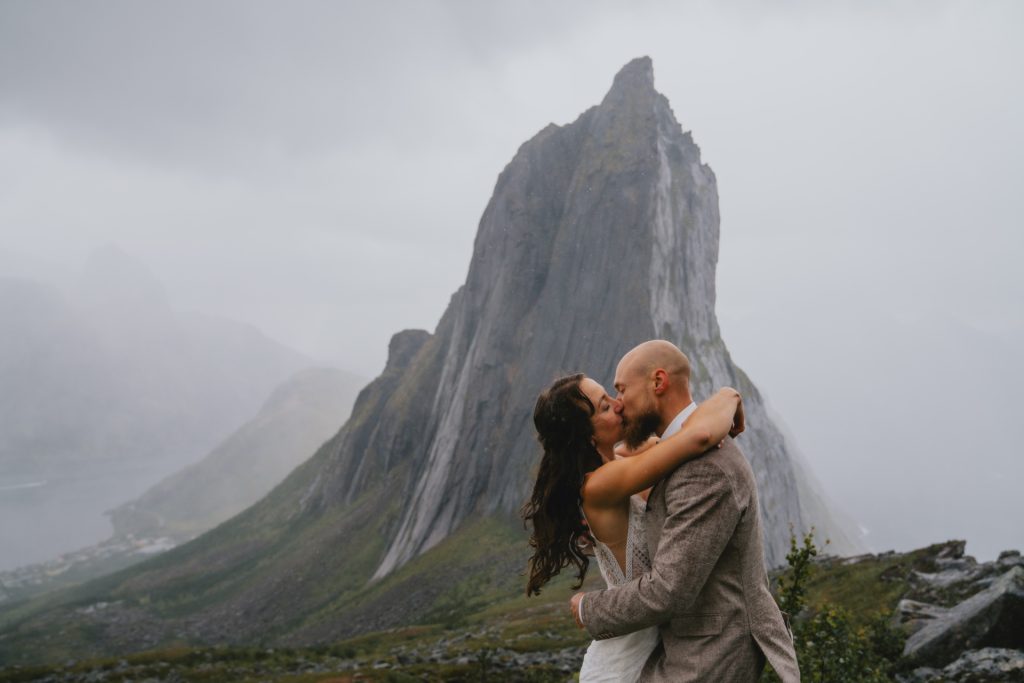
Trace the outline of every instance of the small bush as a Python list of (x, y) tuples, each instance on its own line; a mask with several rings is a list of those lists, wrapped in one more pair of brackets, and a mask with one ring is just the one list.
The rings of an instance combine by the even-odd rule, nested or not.
[[(856, 625), (851, 612), (829, 603), (812, 606), (807, 605), (806, 596), (807, 583), (814, 570), (813, 560), (817, 553), (812, 532), (804, 536), (802, 545), (798, 546), (795, 535), (791, 537), (791, 549), (786, 558), (790, 569), (778, 580), (778, 601), (781, 609), (793, 616), (794, 641), (802, 679), (806, 683), (881, 683), (891, 681), (894, 665), (903, 650), (903, 635), (891, 627), (885, 614), (877, 614), (864, 625)], [(770, 667), (762, 678), (762, 683), (780, 681)]]

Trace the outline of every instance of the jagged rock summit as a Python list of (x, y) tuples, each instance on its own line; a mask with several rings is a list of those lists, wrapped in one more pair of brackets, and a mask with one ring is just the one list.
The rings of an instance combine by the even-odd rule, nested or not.
[[(767, 416), (759, 392), (730, 360), (715, 317), (715, 271), (720, 233), (716, 180), (689, 134), (682, 131), (666, 99), (655, 90), (651, 59), (643, 56), (620, 70), (603, 102), (566, 127), (549, 126), (522, 147), (502, 174), (481, 220), (466, 283), (453, 298), (435, 334), (410, 363), (415, 368), (396, 391), (420, 397), (430, 409), (398, 437), (405, 446), (400, 449), (355, 429), (337, 444), (329, 476), (319, 480), (311, 497), (323, 505), (350, 499), (366, 486), (367, 459), (385, 452), (390, 467), (400, 460), (410, 462), (411, 475), (397, 495), (407, 503), (374, 574), (381, 578), (448, 536), (469, 515), (516, 511), (524, 499), (538, 452), (530, 419), (536, 394), (561, 371), (580, 370), (609, 383), (618, 358), (636, 343), (656, 336), (674, 341), (694, 359), (696, 397), (707, 396), (719, 385), (735, 385), (745, 393), (751, 429), (741, 442), (758, 475), (771, 564), (783, 561), (792, 523), (798, 530), (817, 524), (842, 548), (844, 537), (810, 490), (803, 487), (789, 445)], [(392, 423), (403, 416), (384, 411), (373, 422)]]
[(654, 84), (652, 62), (645, 56), (623, 67), (603, 101), (566, 126), (549, 125), (524, 144), (501, 174), (479, 225), (466, 281), (453, 296), (434, 333), (408, 330), (393, 337), (385, 371), (361, 392), (346, 426), (261, 502), (190, 543), (96, 586), (91, 599), (105, 602), (104, 610), (89, 613), (61, 607), (20, 622), (18, 636), (0, 640), (0, 653), (24, 651), (52, 628), (94, 633), (107, 652), (146, 648), (187, 635), (192, 641), (310, 643), (425, 620), (443, 620), (498, 584), (511, 595), (521, 590), (520, 574), (528, 553), (515, 515), (527, 496), (539, 454), (531, 419), (535, 398), (558, 374), (578, 370), (609, 384), (620, 355), (641, 341), (661, 337), (677, 343), (693, 360), (695, 397), (699, 400), (725, 384), (743, 391), (749, 426), (740, 441), (758, 479), (769, 563), (782, 564), (791, 533), (815, 526), (839, 554), (852, 547), (811, 486), (787, 440), (769, 417), (760, 392), (730, 359), (715, 316), (715, 274), (720, 236), (716, 178)]

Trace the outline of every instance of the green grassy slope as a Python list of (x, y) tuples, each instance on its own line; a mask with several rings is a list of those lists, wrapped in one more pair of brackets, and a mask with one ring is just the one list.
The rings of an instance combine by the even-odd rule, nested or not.
[[(522, 532), (509, 520), (479, 519), (386, 580), (347, 594), (331, 596), (325, 586), (317, 594), (321, 606), (284, 630), (295, 642), (198, 648), (179, 643), (132, 655), (100, 657), (67, 665), (9, 667), (0, 672), (0, 682), (29, 680), (50, 675), (56, 680), (68, 680), (97, 671), (107, 672), (111, 681), (167, 675), (171, 670), (187, 680), (364, 681), (430, 680), (435, 681), (563, 681), (577, 663), (589, 638), (572, 624), (566, 605), (572, 593), (570, 576), (558, 577), (539, 597), (525, 598), (521, 573), (527, 552)], [(825, 558), (817, 562), (807, 589), (811, 607), (829, 602), (849, 610), (855, 620), (865, 623), (879, 612), (890, 613), (910, 587), (911, 570), (932, 571), (941, 544), (904, 554), (886, 554), (853, 559)], [(337, 618), (391, 609), (409, 613), (403, 624), (348, 636)], [(602, 584), (594, 566), (584, 589), (593, 589)], [(318, 645), (297, 646), (297, 642), (316, 635)], [(411, 594), (419, 602), (412, 606), (404, 599)]]

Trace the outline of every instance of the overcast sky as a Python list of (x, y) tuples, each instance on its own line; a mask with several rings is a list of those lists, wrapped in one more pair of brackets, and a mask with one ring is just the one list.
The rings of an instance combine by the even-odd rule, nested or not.
[(653, 57), (656, 82), (718, 176), (722, 221), (717, 310), (729, 349), (771, 401), (832, 498), (863, 525), (874, 548), (915, 546), (959, 535), (981, 557), (1024, 544), (1019, 486), (1024, 473), (1016, 426), (1021, 410), (1024, 280), (1018, 262), (1024, 250), (1024, 93), (1024, 4), (1017, 2), (682, 3), (526, 2), (1, 2), (0, 10), (0, 274), (66, 280), (98, 245), (115, 244), (150, 267), (176, 306), (251, 322), (273, 337), (323, 361), (372, 377), (381, 369), (391, 333), (409, 327), (432, 329), (466, 273), (477, 223), (499, 173), (519, 146), (550, 122), (567, 123), (602, 98), (618, 68), (637, 55)]

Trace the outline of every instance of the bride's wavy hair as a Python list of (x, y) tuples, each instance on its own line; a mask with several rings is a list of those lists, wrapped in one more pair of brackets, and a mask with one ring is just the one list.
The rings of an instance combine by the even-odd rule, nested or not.
[(578, 541), (589, 533), (582, 520), (581, 503), (581, 489), (585, 475), (603, 464), (592, 440), (594, 433), (591, 418), (596, 409), (579, 386), (584, 374), (575, 374), (558, 379), (537, 398), (534, 411), (534, 423), (543, 452), (531, 498), (523, 507), (521, 513), (524, 523), (532, 523), (532, 534), (529, 542), (533, 552), (529, 562), (529, 575), (526, 592), (528, 596), (540, 593), (541, 587), (571, 564), (577, 569), (575, 589), (581, 586), (590, 561), (582, 550)]

